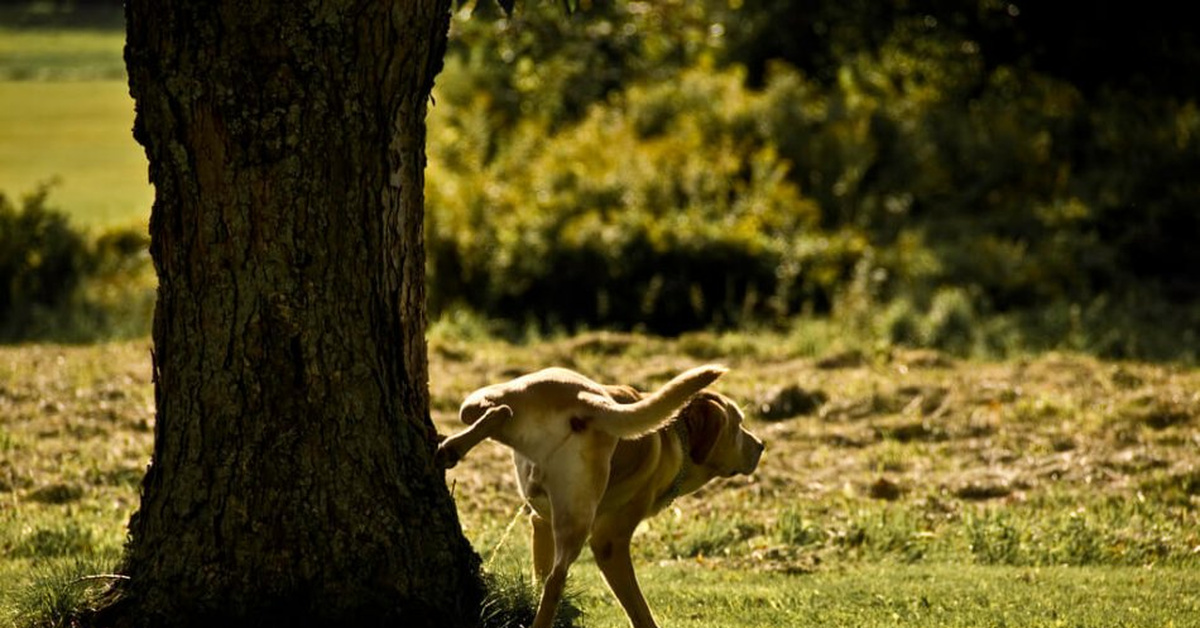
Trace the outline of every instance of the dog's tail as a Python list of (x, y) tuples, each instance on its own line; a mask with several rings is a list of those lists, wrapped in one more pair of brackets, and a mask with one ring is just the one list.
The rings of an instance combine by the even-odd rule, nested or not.
[(595, 428), (620, 438), (632, 438), (643, 435), (661, 428), (673, 417), (674, 413), (694, 395), (723, 375), (729, 369), (719, 365), (705, 365), (688, 370), (672, 379), (660, 389), (633, 403), (625, 404), (617, 403), (607, 396), (591, 393), (581, 393), (580, 400), (589, 406), (596, 419)]

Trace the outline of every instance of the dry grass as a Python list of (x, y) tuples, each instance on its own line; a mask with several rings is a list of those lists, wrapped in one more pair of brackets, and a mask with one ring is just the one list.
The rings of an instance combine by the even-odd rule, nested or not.
[[(1200, 372), (1161, 365), (1105, 363), (1085, 356), (1052, 354), (1006, 363), (958, 362), (928, 351), (892, 351), (876, 355), (848, 352), (812, 357), (790, 355), (784, 338), (750, 340), (699, 334), (674, 342), (638, 336), (597, 334), (523, 347), (499, 344), (432, 343), (435, 419), (442, 432), (456, 431), (453, 408), (470, 389), (546, 364), (571, 366), (603, 380), (652, 388), (680, 370), (712, 358), (718, 346), (741, 346), (720, 360), (734, 369), (716, 387), (741, 402), (752, 418), (751, 426), (768, 444), (768, 455), (754, 477), (717, 481), (642, 528), (643, 557), (660, 560), (699, 556), (757, 568), (804, 572), (831, 560), (972, 560), (987, 564), (1139, 564), (1200, 562), (1200, 471), (1195, 454), (1200, 441)], [(467, 529), (490, 542), (519, 505), (505, 449), (497, 444), (479, 449), (450, 475)], [(760, 417), (784, 415), (790, 406), (810, 413), (767, 421)], [(1006, 534), (1014, 535), (1005, 553), (995, 548)]]
[[(1030, 568), (1075, 565), (1193, 568), (1200, 564), (1200, 371), (1170, 365), (1104, 362), (1080, 355), (1050, 354), (1002, 363), (959, 362), (929, 351), (811, 353), (812, 344), (789, 336), (696, 334), (672, 341), (629, 334), (592, 334), (523, 345), (447, 333), (435, 328), (430, 340), (432, 415), (440, 432), (456, 431), (455, 409), (467, 391), (551, 363), (575, 368), (602, 380), (651, 389), (686, 367), (717, 360), (733, 368), (716, 386), (748, 410), (751, 428), (767, 441), (768, 453), (755, 476), (717, 481), (644, 525), (634, 543), (650, 589), (668, 589), (656, 577), (693, 566), (740, 574), (839, 574), (844, 569), (903, 563), (1001, 565)], [(9, 590), (28, 580), (31, 566), (56, 561), (112, 562), (119, 553), (152, 445), (153, 401), (147, 341), (84, 347), (36, 346), (0, 348), (0, 575)], [(467, 534), (494, 569), (525, 569), (526, 532), (521, 521), (502, 544), (500, 538), (520, 507), (506, 449), (486, 442), (449, 475)], [(586, 556), (576, 579), (586, 583), (585, 605), (609, 605)]]

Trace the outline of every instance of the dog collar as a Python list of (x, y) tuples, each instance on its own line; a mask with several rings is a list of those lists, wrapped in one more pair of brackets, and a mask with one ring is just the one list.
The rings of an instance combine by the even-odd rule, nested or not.
[(670, 427), (680, 445), (681, 462), (678, 471), (665, 492), (656, 498), (653, 508), (653, 512), (658, 512), (670, 505), (675, 499), (681, 495), (683, 481), (693, 464), (689, 451), (689, 436), (686, 422), (678, 418)]

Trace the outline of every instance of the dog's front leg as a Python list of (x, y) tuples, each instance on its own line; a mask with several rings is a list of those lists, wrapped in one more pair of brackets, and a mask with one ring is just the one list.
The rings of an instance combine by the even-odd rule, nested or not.
[(596, 560), (608, 585), (626, 612), (632, 628), (658, 628), (638, 583), (632, 561), (630, 547), (634, 526), (628, 525), (641, 519), (636, 517), (623, 518), (612, 517), (597, 521), (593, 529), (590, 545)]

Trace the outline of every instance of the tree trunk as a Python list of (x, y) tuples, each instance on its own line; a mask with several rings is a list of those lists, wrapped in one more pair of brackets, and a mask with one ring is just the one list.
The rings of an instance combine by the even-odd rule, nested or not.
[(160, 283), (153, 331), (157, 413), (153, 459), (144, 482), (140, 511), (132, 518), (121, 601), (109, 608), (109, 622), (119, 625), (334, 625), (464, 626), (477, 624), (481, 590), (478, 559), (464, 537), (440, 470), (433, 464), (434, 434), (428, 411), (424, 308), (423, 181), (426, 104), (445, 49), (450, 0), (219, 0), (130, 0), (127, 4), (127, 65), (137, 112), (134, 134), (147, 151), (156, 197), (150, 222), (151, 250)]

